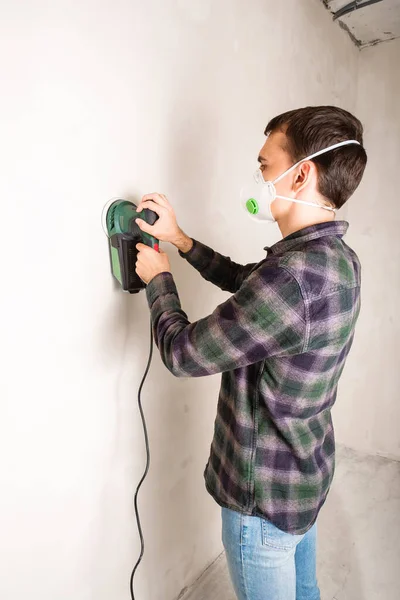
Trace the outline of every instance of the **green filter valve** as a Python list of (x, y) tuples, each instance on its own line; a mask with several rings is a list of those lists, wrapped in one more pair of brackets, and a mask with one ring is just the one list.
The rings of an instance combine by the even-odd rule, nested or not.
[(246, 203), (246, 207), (249, 213), (253, 215), (257, 214), (259, 211), (259, 207), (257, 202), (254, 198), (250, 198)]

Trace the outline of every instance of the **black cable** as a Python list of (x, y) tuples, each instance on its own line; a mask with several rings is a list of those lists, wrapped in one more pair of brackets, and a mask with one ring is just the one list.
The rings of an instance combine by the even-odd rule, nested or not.
[(365, 0), (364, 2), (359, 0), (355, 0), (344, 6), (335, 13), (333, 15), (333, 20), (336, 20), (350, 13), (366, 7), (380, 2), (383, 0)]
[(131, 574), (130, 583), (130, 591), (132, 600), (135, 600), (133, 588), (133, 582), (136, 571), (142, 559), (144, 552), (144, 541), (137, 504), (138, 493), (143, 482), (148, 472), (150, 464), (150, 453), (148, 435), (146, 423), (141, 401), (141, 391), (149, 370), (151, 364), (153, 349), (152, 323), (150, 319), (150, 349), (148, 361), (138, 392), (138, 404), (143, 426), (146, 449), (146, 465), (144, 473), (137, 487), (134, 498), (134, 505), (137, 523), (141, 544), (141, 550), (139, 558)]

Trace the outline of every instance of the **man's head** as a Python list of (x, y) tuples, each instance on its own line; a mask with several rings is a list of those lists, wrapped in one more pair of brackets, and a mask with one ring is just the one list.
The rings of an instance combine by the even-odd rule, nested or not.
[[(353, 144), (341, 147), (302, 163), (277, 184), (278, 194), (308, 201), (315, 201), (337, 209), (341, 208), (354, 192), (360, 183), (367, 161), (367, 156), (363, 146), (363, 127), (359, 120), (350, 113), (337, 107), (328, 106), (308, 107), (287, 112), (272, 119), (265, 129), (267, 140), (260, 153), (259, 160), (264, 179), (272, 181), (297, 162), (318, 151), (345, 140), (357, 140), (361, 145)], [(278, 221), (286, 217), (289, 212), (299, 214), (299, 205), (277, 199), (272, 204), (273, 215)], [(326, 214), (320, 218), (326, 218), (327, 211), (310, 208), (314, 212), (318, 210)]]

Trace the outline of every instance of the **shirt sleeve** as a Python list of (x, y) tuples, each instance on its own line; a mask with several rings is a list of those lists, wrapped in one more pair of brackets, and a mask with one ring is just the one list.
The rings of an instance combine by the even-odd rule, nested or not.
[(221, 289), (233, 293), (237, 291), (244, 280), (258, 263), (249, 263), (245, 265), (241, 265), (231, 260), (229, 256), (224, 256), (211, 248), (192, 238), (193, 242), (192, 248), (186, 253), (179, 251), (180, 256), (184, 258), (201, 274), (203, 278), (217, 286)]
[(298, 284), (294, 277), (282, 267), (268, 267), (264, 265), (256, 269), (246, 280), (237, 292), (214, 310), (212, 314), (191, 324), (181, 306), (176, 286), (171, 273), (161, 273), (151, 280), (146, 289), (148, 303), (150, 308), (155, 342), (159, 349), (162, 360), (170, 372), (178, 377), (199, 377), (231, 370), (261, 361), (269, 357), (300, 353), (304, 351), (306, 340), (306, 316), (303, 298)]

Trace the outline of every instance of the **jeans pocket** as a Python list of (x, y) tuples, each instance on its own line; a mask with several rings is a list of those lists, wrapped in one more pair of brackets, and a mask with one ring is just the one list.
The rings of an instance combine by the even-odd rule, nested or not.
[(286, 551), (295, 548), (304, 536), (305, 535), (296, 535), (285, 532), (281, 530), (265, 519), (261, 519), (261, 527), (262, 541), (263, 545), (276, 549)]

